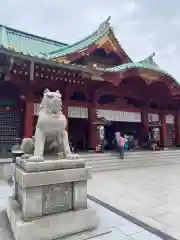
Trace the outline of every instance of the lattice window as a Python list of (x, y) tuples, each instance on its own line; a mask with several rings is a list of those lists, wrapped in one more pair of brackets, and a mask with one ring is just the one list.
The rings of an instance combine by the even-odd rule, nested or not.
[(14, 145), (18, 136), (18, 132), (20, 124), (20, 117), (18, 112), (10, 110), (12, 111), (2, 110), (1, 108), (0, 113), (0, 150), (5, 149), (9, 151), (10, 150), (11, 150), (12, 145)]

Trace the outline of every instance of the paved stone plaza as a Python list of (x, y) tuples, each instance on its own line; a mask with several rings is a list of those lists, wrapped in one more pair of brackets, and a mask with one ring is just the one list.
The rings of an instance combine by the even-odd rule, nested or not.
[(171, 164), (173, 165), (151, 167), (134, 169), (128, 169), (119, 171), (115, 171), (96, 173), (93, 174), (93, 179), (89, 181), (88, 190), (89, 194), (106, 203), (118, 209), (155, 228), (175, 238), (180, 239), (180, 168), (180, 164)]
[[(103, 228), (107, 226), (107, 230), (108, 228), (110, 232), (102, 236), (99, 236), (92, 239), (94, 240), (128, 240), (158, 240), (162, 239), (146, 231), (142, 228), (128, 221), (114, 213), (110, 211), (91, 201), (87, 203), (94, 208), (97, 212), (101, 219), (101, 224)], [(5, 214), (4, 210), (6, 207), (6, 205), (8, 197), (12, 195), (12, 188), (7, 185), (4, 181), (0, 181), (0, 240), (14, 240), (11, 231), (9, 227), (8, 221)], [(74, 237), (69, 237), (65, 239), (67, 240), (79, 240), (78, 236)]]

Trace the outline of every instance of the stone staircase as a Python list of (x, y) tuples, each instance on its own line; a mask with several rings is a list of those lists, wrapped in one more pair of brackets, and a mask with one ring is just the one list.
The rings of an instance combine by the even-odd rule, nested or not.
[(176, 164), (180, 163), (180, 150), (164, 150), (160, 151), (135, 151), (125, 152), (125, 157), (122, 161), (119, 157), (117, 153), (85, 153), (79, 155), (84, 159), (85, 159), (86, 165), (92, 167), (93, 171), (94, 172), (125, 169), (130, 168), (135, 168), (152, 166), (163, 165), (172, 164)]

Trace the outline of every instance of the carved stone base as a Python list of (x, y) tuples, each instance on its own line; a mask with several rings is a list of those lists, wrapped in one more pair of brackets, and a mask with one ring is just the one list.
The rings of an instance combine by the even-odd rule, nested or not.
[(20, 205), (17, 201), (10, 198), (9, 203), (7, 210), (7, 214), (9, 219), (10, 224), (16, 240), (34, 240), (32, 239), (41, 240), (50, 240), (55, 239), (85, 231), (90, 230), (96, 228), (99, 223), (99, 220), (94, 210), (88, 208), (83, 210), (75, 211), (70, 211), (62, 213), (49, 215), (26, 222), (22, 218), (21, 210), (20, 209)]
[(15, 182), (14, 201), (10, 198), (9, 206), (7, 211), (9, 220), (16, 240), (30, 240), (34, 239), (39, 240), (50, 240), (81, 232), (86, 230), (90, 230), (96, 227), (98, 223), (98, 219), (94, 211), (87, 208), (87, 181), (91, 176), (91, 169), (85, 166), (84, 160), (49, 160), (42, 162), (28, 162), (23, 159), (17, 159), (15, 169)]

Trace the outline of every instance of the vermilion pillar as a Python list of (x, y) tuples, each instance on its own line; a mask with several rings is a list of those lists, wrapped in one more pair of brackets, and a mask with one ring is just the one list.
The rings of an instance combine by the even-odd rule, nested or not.
[(179, 148), (180, 144), (180, 112), (177, 112), (175, 115), (175, 136), (176, 146), (178, 146)]
[(27, 138), (31, 138), (33, 134), (33, 130), (34, 118), (34, 103), (33, 98), (29, 99), (30, 98), (26, 99), (25, 105), (24, 118), (24, 137)]
[(164, 147), (166, 146), (167, 131), (166, 126), (166, 115), (164, 113), (160, 113), (159, 115), (160, 119), (160, 122), (162, 126), (161, 131), (161, 136), (160, 145)]
[(148, 123), (149, 125), (148, 118), (148, 112), (145, 110), (144, 109), (141, 113), (141, 120), (142, 126), (141, 133), (141, 137), (142, 143), (148, 136)]
[(89, 124), (88, 131), (88, 147), (89, 149), (93, 149), (95, 150), (97, 143), (97, 126), (92, 122), (95, 122), (97, 117), (96, 116), (96, 109), (94, 105), (95, 104), (90, 104), (89, 108), (88, 109), (88, 120)]

